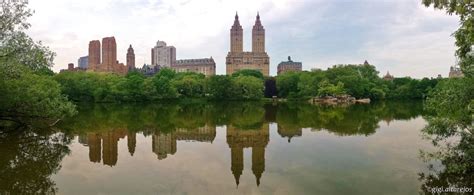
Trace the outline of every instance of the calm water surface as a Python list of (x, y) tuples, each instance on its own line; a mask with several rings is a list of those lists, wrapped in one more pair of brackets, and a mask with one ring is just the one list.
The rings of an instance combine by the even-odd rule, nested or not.
[(419, 179), (419, 174), (427, 171), (427, 165), (419, 157), (420, 151), (433, 151), (430, 141), (422, 138), (420, 130), (426, 125), (423, 115), (421, 102), (390, 103), (382, 102), (365, 105), (341, 106), (320, 106), (287, 103), (279, 104), (247, 102), (199, 103), (131, 104), (119, 105), (109, 104), (79, 105), (79, 115), (64, 121), (53, 131), (46, 132), (26, 141), (32, 134), (24, 133), (2, 139), (0, 163), (2, 171), (0, 191), (25, 192), (43, 192), (54, 191), (59, 194), (297, 194), (418, 194), (422, 183)]

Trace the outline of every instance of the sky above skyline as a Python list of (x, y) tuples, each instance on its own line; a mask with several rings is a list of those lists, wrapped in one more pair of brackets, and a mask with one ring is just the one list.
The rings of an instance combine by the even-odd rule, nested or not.
[(344, 0), (328, 1), (306, 0), (127, 0), (30, 0), (30, 8), (36, 12), (28, 21), (33, 25), (27, 32), (37, 41), (41, 41), (57, 54), (53, 70), (57, 71), (67, 68), (67, 64), (71, 62), (77, 66), (77, 58), (87, 55), (89, 40), (100, 40), (104, 37), (114, 36), (117, 43), (117, 56), (119, 61), (125, 63), (127, 47), (131, 44), (135, 51), (137, 68), (150, 63), (150, 50), (158, 40), (162, 40), (176, 47), (178, 59), (203, 58), (212, 56), (216, 62), (216, 74), (225, 74), (225, 58), (229, 49), (229, 31), (232, 26), (236, 10), (244, 30), (244, 50), (251, 51), (251, 31), (258, 11), (266, 31), (266, 50), (270, 57), (270, 75), (276, 75), (277, 64), (291, 56), (293, 60), (303, 62), (303, 70), (315, 68), (325, 69), (335, 64), (361, 64), (366, 60), (377, 67), (381, 76), (388, 71), (397, 77), (408, 76), (419, 78), (426, 77), (447, 76), (449, 69), (455, 62), (454, 52), (455, 50), (454, 39), (451, 35), (458, 27), (458, 16), (448, 16), (443, 10), (424, 7), (419, 0)]

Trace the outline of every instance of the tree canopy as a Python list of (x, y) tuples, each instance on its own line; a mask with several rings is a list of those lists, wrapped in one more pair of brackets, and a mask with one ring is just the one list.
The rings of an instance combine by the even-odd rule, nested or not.
[(52, 79), (53, 72), (49, 69), (53, 63), (54, 53), (44, 46), (39, 42), (34, 42), (24, 31), (31, 26), (25, 20), (33, 14), (27, 7), (27, 1), (2, 1), (0, 11), (0, 77), (2, 78), (0, 82), (0, 126), (9, 125), (13, 122), (17, 124), (31, 124), (38, 121), (47, 121), (53, 124), (55, 120), (75, 114), (75, 106), (61, 93), (60, 86), (57, 82)]

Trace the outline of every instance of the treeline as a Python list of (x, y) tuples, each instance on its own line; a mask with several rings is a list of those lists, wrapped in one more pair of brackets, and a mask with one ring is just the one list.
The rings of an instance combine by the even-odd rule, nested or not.
[(319, 70), (308, 72), (289, 72), (276, 77), (277, 93), (279, 97), (296, 98), (303, 98), (328, 95), (338, 95), (347, 94), (357, 98), (386, 99), (419, 99), (424, 98), (433, 87), (435, 87), (439, 79), (432, 79), (424, 78), (420, 80), (408, 77), (398, 78), (391, 80), (384, 80), (378, 76), (379, 73), (374, 66), (365, 64), (359, 65), (336, 65), (330, 68), (325, 71)]
[(114, 74), (85, 72), (66, 72), (55, 75), (55, 79), (62, 85), (62, 91), (71, 99), (77, 101), (111, 102), (130, 101), (146, 101), (164, 99), (191, 98), (228, 99), (250, 100), (263, 98), (263, 75), (258, 71), (259, 76), (252, 75), (256, 72), (244, 70), (231, 76), (218, 75), (205, 78), (205, 75), (190, 72), (186, 73), (177, 73), (170, 69), (165, 68), (152, 77), (146, 77), (138, 72), (131, 72), (124, 76)]
[(365, 64), (363, 65), (337, 65), (325, 71), (320, 70), (297, 72), (290, 72), (274, 77), (264, 77), (259, 71), (251, 70), (241, 70), (229, 76), (225, 75), (218, 75), (206, 77), (204, 75), (190, 72), (186, 73), (177, 73), (170, 69), (163, 69), (153, 77), (145, 77), (142, 73), (132, 71), (125, 76), (106, 73), (80, 72), (65, 72), (55, 75), (55, 79), (61, 84), (63, 93), (73, 100), (78, 101), (110, 102), (149, 101), (164, 99), (191, 98), (202, 98), (218, 100), (257, 100), (265, 97), (270, 98), (274, 96), (285, 98), (292, 98), (303, 99), (313, 97), (330, 95), (334, 96), (347, 94), (359, 98), (384, 99), (423, 99), (439, 80), (426, 78), (419, 80), (407, 77), (394, 79), (388, 82), (379, 77), (376, 68), (371, 65)]

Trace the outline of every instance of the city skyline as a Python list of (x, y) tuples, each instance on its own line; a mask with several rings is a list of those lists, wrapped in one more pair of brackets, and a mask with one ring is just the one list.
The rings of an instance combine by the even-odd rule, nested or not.
[[(439, 74), (446, 78), (450, 66), (455, 64), (454, 49), (454, 38), (450, 36), (458, 24), (458, 17), (449, 16), (443, 11), (426, 8), (418, 1), (370, 1), (356, 2), (346, 1), (330, 2), (308, 1), (246, 1), (242, 2), (216, 1), (145, 1), (136, 2), (124, 0), (119, 2), (103, 1), (86, 1), (82, 2), (52, 1), (44, 3), (32, 0), (30, 8), (36, 11), (29, 21), (32, 25), (28, 33), (36, 40), (40, 40), (57, 54), (53, 70), (66, 69), (68, 62), (76, 62), (79, 57), (87, 55), (88, 41), (100, 37), (116, 36), (117, 42), (117, 59), (124, 63), (128, 46), (132, 43), (136, 57), (136, 66), (140, 67), (144, 63), (150, 64), (149, 48), (153, 47), (157, 40), (163, 40), (177, 48), (177, 59), (198, 58), (204, 56), (211, 56), (216, 60), (216, 74), (225, 74), (225, 57), (229, 48), (228, 33), (236, 11), (238, 12), (244, 31), (250, 31), (253, 25), (255, 14), (259, 11), (267, 31), (266, 49), (270, 57), (270, 75), (276, 75), (278, 63), (291, 56), (303, 63), (303, 70), (314, 68), (326, 69), (334, 64), (361, 64), (365, 60), (376, 66), (382, 76), (388, 71), (396, 77), (409, 76), (416, 78), (427, 77), (435, 77)], [(251, 36), (244, 36), (244, 50), (251, 50)], [(57, 9), (48, 9), (52, 3)]]

